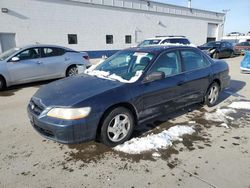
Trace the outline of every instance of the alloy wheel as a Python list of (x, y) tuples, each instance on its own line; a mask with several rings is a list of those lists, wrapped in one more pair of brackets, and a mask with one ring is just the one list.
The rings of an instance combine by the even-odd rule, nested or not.
[(218, 89), (217, 85), (213, 85), (210, 89), (208, 93), (208, 99), (210, 104), (214, 104), (217, 100), (219, 95), (219, 87)]
[(129, 117), (125, 114), (118, 114), (111, 120), (108, 126), (107, 131), (108, 138), (113, 142), (118, 142), (125, 138), (127, 135), (130, 129), (131, 124), (130, 123)]
[(78, 70), (77, 67), (71, 67), (68, 71), (67, 76), (73, 76), (78, 74)]

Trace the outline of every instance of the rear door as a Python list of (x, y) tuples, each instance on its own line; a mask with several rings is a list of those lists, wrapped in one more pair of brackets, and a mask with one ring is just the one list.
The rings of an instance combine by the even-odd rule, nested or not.
[(184, 69), (185, 75), (185, 82), (183, 86), (185, 90), (185, 96), (183, 96), (184, 104), (188, 105), (189, 104), (198, 102), (202, 100), (205, 93), (206, 92), (211, 81), (212, 75), (212, 71), (210, 67), (210, 63), (198, 50), (194, 49), (183, 49), (179, 51), (181, 56), (182, 61), (182, 65)]
[(40, 48), (30, 48), (24, 50), (16, 55), (20, 60), (16, 62), (12, 62), (10, 59), (8, 63), (7, 62), (7, 67), (10, 74), (11, 80), (11, 82), (18, 83), (24, 83), (26, 82), (39, 80), (43, 79), (44, 75), (43, 74), (44, 68), (42, 64), (41, 65), (40, 51), (41, 53)]
[(231, 51), (229, 46), (228, 46), (226, 42), (222, 42), (220, 46), (220, 57), (227, 57), (231, 56), (229, 55)]
[(182, 88), (182, 84), (184, 80), (184, 75), (181, 71), (181, 65), (179, 56), (178, 51), (174, 50), (176, 51), (166, 52), (160, 55), (158, 59), (154, 62), (147, 74), (154, 72), (165, 72), (165, 78), (148, 83), (143, 83), (143, 105), (144, 109), (141, 115), (141, 118), (149, 118), (157, 116), (174, 110), (178, 104), (180, 98), (183, 93)]
[(65, 50), (61, 48), (53, 47), (43, 47), (41, 52), (42, 58), (42, 63), (43, 63), (45, 68), (44, 71), (44, 75), (45, 75), (51, 78), (55, 78), (65, 73), (66, 67), (64, 66), (66, 66), (65, 62), (69, 60), (67, 58), (62, 55), (65, 54)]

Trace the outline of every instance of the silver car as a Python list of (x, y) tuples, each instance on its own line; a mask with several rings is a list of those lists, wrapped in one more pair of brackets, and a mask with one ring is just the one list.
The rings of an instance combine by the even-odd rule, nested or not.
[(91, 65), (88, 59), (88, 54), (85, 52), (78, 52), (68, 48), (52, 45), (31, 45), (20, 48), (14, 48), (0, 54), (0, 90), (6, 87), (13, 85), (31, 82), (43, 80), (46, 80), (68, 76), (76, 75), (80, 69), (82, 71)]

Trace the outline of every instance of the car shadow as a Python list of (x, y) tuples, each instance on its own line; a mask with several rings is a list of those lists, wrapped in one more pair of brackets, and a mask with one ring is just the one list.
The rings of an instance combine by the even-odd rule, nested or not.
[(0, 97), (6, 97), (15, 95), (15, 93), (22, 89), (30, 87), (40, 88), (41, 86), (49, 83), (58, 79), (52, 79), (54, 80), (50, 80), (42, 81), (34, 82), (30, 83), (17, 85), (13, 86), (11, 86), (2, 91), (0, 91)]
[(238, 95), (238, 91), (239, 91), (245, 87), (246, 83), (246, 82), (238, 80), (231, 80), (230, 82), (230, 86), (221, 92), (220, 99), (219, 97), (218, 103), (220, 103), (224, 101), (229, 97), (231, 96), (238, 97), (243, 97), (243, 98), (245, 97), (239, 94)]

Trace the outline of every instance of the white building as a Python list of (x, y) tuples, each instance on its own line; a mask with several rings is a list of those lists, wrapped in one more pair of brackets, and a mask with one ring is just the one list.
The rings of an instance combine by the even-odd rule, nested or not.
[(117, 50), (136, 45), (145, 38), (163, 35), (184, 35), (188, 37), (192, 43), (199, 45), (209, 40), (218, 40), (223, 36), (224, 18), (225, 14), (160, 3), (150, 1), (138, 0), (0, 0), (0, 6), (1, 10), (0, 15), (0, 52), (8, 49), (11, 47), (37, 43), (62, 45), (80, 51)]

